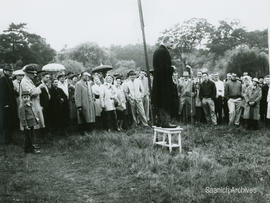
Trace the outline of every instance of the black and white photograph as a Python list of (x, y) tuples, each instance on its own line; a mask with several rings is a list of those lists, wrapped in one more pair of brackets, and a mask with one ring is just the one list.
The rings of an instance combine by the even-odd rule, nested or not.
[(0, 203), (242, 203), (270, 203), (270, 56), (269, 52), (270, 0), (0, 0)]

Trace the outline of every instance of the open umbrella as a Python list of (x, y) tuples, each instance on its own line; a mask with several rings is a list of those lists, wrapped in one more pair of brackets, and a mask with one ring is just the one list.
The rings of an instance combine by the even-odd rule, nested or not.
[(19, 70), (17, 70), (13, 72), (14, 77), (15, 76), (20, 75), (24, 75), (24, 71), (21, 69)]
[(98, 72), (102, 72), (102, 73), (106, 72), (110, 70), (112, 70), (112, 66), (110, 65), (105, 65), (101, 64), (101, 65), (94, 68), (92, 70), (93, 73)]
[(60, 71), (64, 71), (65, 69), (65, 68), (62, 64), (52, 63), (50, 64), (48, 64), (42, 67), (42, 71), (55, 72)]

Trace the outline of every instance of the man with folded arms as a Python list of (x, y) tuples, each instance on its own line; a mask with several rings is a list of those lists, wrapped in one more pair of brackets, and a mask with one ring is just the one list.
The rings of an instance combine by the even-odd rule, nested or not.
[(227, 98), (229, 111), (229, 125), (233, 125), (238, 126), (240, 125), (240, 119), (242, 108), (241, 110), (242, 94), (242, 86), (241, 82), (236, 79), (236, 74), (234, 73), (232, 73), (231, 81), (228, 81), (225, 85), (225, 98)]

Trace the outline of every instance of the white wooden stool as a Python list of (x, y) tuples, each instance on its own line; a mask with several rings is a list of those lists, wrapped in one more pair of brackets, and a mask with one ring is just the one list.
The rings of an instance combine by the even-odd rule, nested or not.
[[(179, 126), (175, 128), (164, 128), (153, 126), (154, 132), (153, 144), (155, 145), (155, 144), (167, 147), (169, 147), (169, 151), (171, 152), (173, 147), (179, 147), (179, 151), (181, 154), (182, 149), (181, 142), (181, 132), (183, 129)], [(178, 135), (178, 143), (172, 143), (172, 135)], [(158, 135), (159, 133), (162, 134), (162, 141), (159, 141), (158, 139)], [(168, 136), (168, 145), (166, 141), (166, 140), (166, 136)]]

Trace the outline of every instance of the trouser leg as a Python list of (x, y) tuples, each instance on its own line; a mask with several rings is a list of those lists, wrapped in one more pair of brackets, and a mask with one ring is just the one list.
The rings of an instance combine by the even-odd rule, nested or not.
[(137, 126), (138, 123), (136, 113), (137, 113), (136, 110), (136, 105), (135, 100), (134, 102), (130, 102), (131, 111), (132, 115), (133, 121)]
[(217, 125), (217, 120), (215, 112), (215, 105), (213, 100), (212, 99), (208, 99), (208, 103), (207, 101), (209, 108), (210, 116), (212, 124)]
[(211, 123), (210, 115), (208, 114), (210, 114), (209, 111), (209, 107), (206, 99), (204, 97), (202, 100), (202, 106), (203, 110), (207, 123)]
[(149, 101), (149, 97), (147, 94), (145, 97), (144, 95), (143, 103), (145, 114), (147, 120), (148, 122), (150, 118), (149, 117), (149, 105), (150, 107)]
[(234, 123), (235, 125), (239, 125), (240, 123), (240, 119), (242, 111), (241, 102), (237, 101), (239, 102), (235, 102), (235, 119)]
[(32, 128), (28, 130), (24, 130), (25, 139), (24, 146), (24, 151), (27, 152), (32, 152), (33, 150), (33, 139), (32, 141), (33, 137), (33, 128)]
[(145, 113), (142, 101), (136, 101), (136, 106), (139, 113), (140, 119), (143, 125), (145, 126), (149, 125), (147, 123), (147, 119)]
[(234, 124), (235, 116), (235, 104), (233, 100), (231, 99), (229, 99), (228, 102), (229, 116), (229, 125), (233, 125)]

